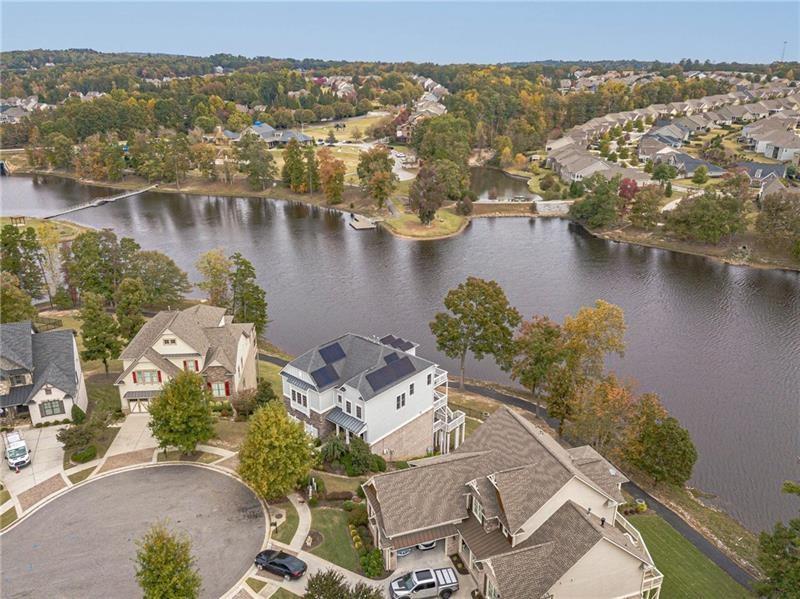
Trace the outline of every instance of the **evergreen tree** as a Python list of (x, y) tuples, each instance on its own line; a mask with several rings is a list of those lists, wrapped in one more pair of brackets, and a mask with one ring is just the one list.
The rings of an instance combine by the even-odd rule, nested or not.
[(252, 263), (237, 252), (231, 256), (232, 270), (230, 285), (232, 296), (232, 308), (234, 320), (238, 322), (253, 322), (259, 335), (263, 334), (268, 323), (267, 312), (267, 304), (264, 290), (256, 283), (256, 273)]
[(304, 148), (305, 168), (306, 172), (305, 181), (305, 191), (309, 193), (314, 193), (320, 191), (320, 176), (319, 165), (317, 159), (315, 147), (313, 145), (309, 145)]
[(27, 227), (22, 230), (15, 225), (7, 224), (0, 229), (0, 268), (16, 276), (19, 282), (20, 288), (33, 298), (39, 297), (45, 287), (43, 264), (43, 252), (36, 233), (33, 227)]
[(141, 280), (137, 278), (124, 278), (117, 289), (115, 301), (116, 305), (116, 314), (120, 335), (126, 342), (130, 342), (145, 322), (142, 312), (142, 308), (146, 300), (146, 290)]
[(109, 370), (108, 361), (117, 357), (122, 347), (119, 337), (119, 327), (113, 317), (104, 310), (105, 302), (103, 297), (97, 294), (89, 292), (82, 295), (82, 306), (79, 317), (83, 321), (82, 334), (84, 349), (81, 353), (81, 357), (86, 360), (102, 360), (107, 375)]
[(15, 275), (5, 271), (0, 271), (0, 323), (16, 322), (28, 320), (33, 320), (37, 314), (37, 310), (32, 304), (31, 298), (24, 291), (20, 289), (18, 280)]
[(253, 189), (264, 190), (271, 186), (277, 174), (277, 169), (273, 158), (266, 143), (259, 135), (252, 133), (247, 133), (239, 141), (236, 148), (236, 157), (239, 162), (239, 170), (247, 175), (248, 182)]
[(298, 192), (302, 192), (305, 185), (305, 163), (302, 149), (297, 140), (293, 138), (289, 141), (283, 154), (284, 164), (281, 172), (283, 183), (293, 191)]
[(427, 164), (421, 168), (410, 189), (409, 196), (409, 205), (418, 215), (421, 223), (426, 225), (433, 221), (437, 210), (447, 198), (448, 187), (433, 167)]
[(203, 279), (197, 286), (208, 294), (209, 303), (214, 306), (227, 307), (230, 302), (230, 281), (232, 274), (232, 264), (230, 259), (226, 256), (221, 248), (216, 248), (201, 255), (196, 264), (197, 271), (202, 275)]

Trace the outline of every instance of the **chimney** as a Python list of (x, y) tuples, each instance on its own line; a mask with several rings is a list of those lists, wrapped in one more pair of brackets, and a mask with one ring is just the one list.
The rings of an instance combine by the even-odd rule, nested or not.
[(606, 520), (605, 516), (604, 518), (603, 516), (601, 519), (601, 527), (604, 527)]

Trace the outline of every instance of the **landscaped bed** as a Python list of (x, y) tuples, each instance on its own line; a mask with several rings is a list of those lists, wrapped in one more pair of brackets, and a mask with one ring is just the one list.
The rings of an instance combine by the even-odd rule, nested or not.
[(661, 594), (661, 599), (681, 599), (691, 597), (701, 598), (708, 597), (723, 597), (730, 599), (751, 597), (749, 593), (706, 557), (666, 522), (657, 516), (651, 515), (635, 515), (629, 517), (630, 521), (640, 532), (657, 566), (665, 576)]
[(169, 450), (165, 453), (164, 451), (159, 451), (157, 455), (157, 462), (175, 461), (192, 462), (208, 464), (220, 459), (223, 457), (209, 452), (197, 451), (190, 454), (184, 454), (177, 450)]
[(91, 473), (95, 470), (96, 466), (94, 466), (81, 470), (68, 476), (69, 480), (74, 484), (81, 482), (89, 477)]
[(0, 515), (0, 529), (3, 529), (13, 523), (17, 518), (16, 507), (12, 507)]

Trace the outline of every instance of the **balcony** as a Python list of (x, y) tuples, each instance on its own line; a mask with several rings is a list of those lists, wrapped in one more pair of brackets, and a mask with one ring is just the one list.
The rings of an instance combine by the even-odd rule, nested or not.
[(434, 388), (439, 386), (446, 385), (448, 381), (448, 372), (439, 368), (436, 368), (434, 374), (433, 380), (433, 384)]

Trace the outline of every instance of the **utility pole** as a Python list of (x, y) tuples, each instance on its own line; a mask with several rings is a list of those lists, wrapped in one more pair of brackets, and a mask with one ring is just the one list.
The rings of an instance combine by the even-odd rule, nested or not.
[(784, 62), (785, 56), (785, 52), (787, 45), (788, 42), (784, 40), (783, 45), (781, 57), (781, 62)]

